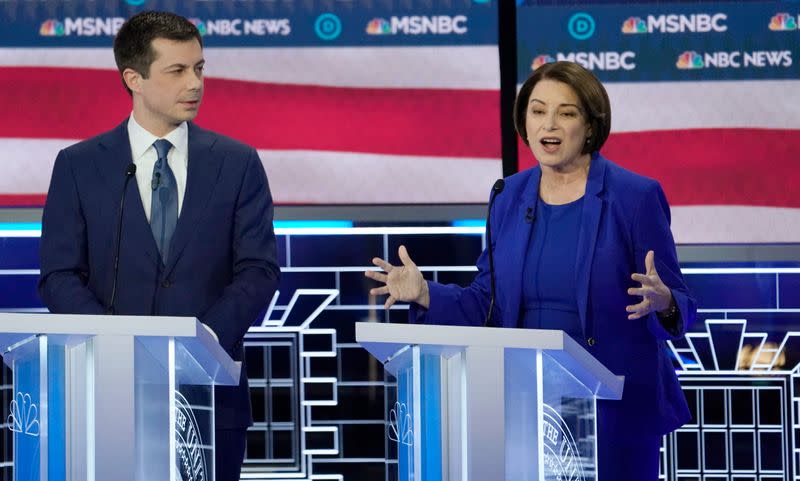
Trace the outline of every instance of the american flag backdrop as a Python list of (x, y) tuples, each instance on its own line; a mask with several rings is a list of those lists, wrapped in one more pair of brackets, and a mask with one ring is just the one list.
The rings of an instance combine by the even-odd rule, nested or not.
[[(800, 6), (797, 2), (603, 2), (527, 2), (517, 8), (518, 70), (520, 84), (535, 67), (551, 60), (573, 60), (593, 70), (608, 89), (612, 107), (612, 133), (601, 153), (622, 166), (660, 181), (672, 207), (672, 230), (679, 243), (763, 243), (800, 241), (800, 74), (798, 49)], [(520, 142), (520, 168), (526, 168), (535, 162), (529, 150)]]
[(206, 65), (205, 94), (196, 123), (256, 147), (266, 168), (275, 200), (278, 204), (483, 203), (493, 182), (502, 172), (500, 157), (499, 76), (496, 5), (482, 0), (439, 2), (286, 2), (189, 0), (180, 2), (118, 1), (92, 7), (52, 1), (50, 10), (34, 2), (7, 4), (0, 30), (0, 122), (0, 151), (4, 152), (0, 181), (0, 205), (43, 205), (54, 159), (59, 149), (117, 126), (130, 112), (131, 104), (117, 73), (111, 47), (114, 34), (125, 17), (145, 9), (170, 8), (192, 20), (204, 35)]

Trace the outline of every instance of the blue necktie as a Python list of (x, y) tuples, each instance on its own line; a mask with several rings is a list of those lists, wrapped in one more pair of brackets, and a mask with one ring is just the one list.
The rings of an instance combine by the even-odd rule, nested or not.
[(170, 242), (176, 227), (178, 215), (178, 195), (176, 179), (168, 163), (167, 156), (172, 145), (168, 140), (160, 139), (153, 143), (158, 159), (154, 166), (151, 184), (152, 189), (151, 216), (151, 229), (158, 247), (163, 265), (167, 261)]

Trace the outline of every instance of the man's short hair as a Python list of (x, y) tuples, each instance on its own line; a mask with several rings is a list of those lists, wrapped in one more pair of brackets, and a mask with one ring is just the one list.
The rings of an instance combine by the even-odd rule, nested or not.
[(595, 152), (601, 148), (609, 136), (611, 125), (611, 111), (609, 97), (604, 87), (594, 74), (577, 63), (566, 61), (559, 61), (545, 64), (536, 69), (520, 88), (514, 107), (514, 119), (515, 127), (525, 144), (529, 145), (526, 129), (526, 119), (529, 98), (535, 86), (539, 81), (547, 79), (564, 83), (572, 89), (578, 98), (583, 115), (590, 126), (592, 133), (582, 150), (583, 154)]
[(150, 66), (156, 58), (156, 53), (152, 46), (152, 41), (157, 38), (179, 41), (188, 41), (196, 38), (202, 48), (202, 38), (196, 26), (184, 17), (169, 12), (145, 11), (132, 16), (124, 23), (115, 37), (113, 49), (116, 63), (124, 85), (129, 94), (133, 95), (121, 74), (129, 67), (137, 72), (144, 78), (148, 78)]

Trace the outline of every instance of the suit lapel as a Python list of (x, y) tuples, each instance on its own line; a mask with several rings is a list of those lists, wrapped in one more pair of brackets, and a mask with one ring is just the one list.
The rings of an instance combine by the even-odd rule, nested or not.
[(213, 134), (197, 127), (193, 123), (189, 123), (188, 140), (188, 155), (187, 184), (181, 211), (170, 246), (170, 254), (163, 275), (168, 276), (176, 264), (188, 242), (197, 230), (196, 226), (203, 214), (215, 187), (223, 160), (219, 155), (213, 155), (212, 151), (216, 138)]
[(499, 275), (499, 279), (507, 278), (512, 284), (501, 290), (508, 293), (508, 300), (504, 310), (506, 314), (503, 319), (505, 327), (518, 327), (523, 284), (523, 272), (525, 255), (533, 229), (533, 222), (526, 221), (530, 216), (529, 209), (535, 209), (538, 196), (541, 175), (541, 171), (538, 167), (533, 169), (525, 187), (521, 194), (514, 220), (513, 229), (511, 233), (507, 269), (507, 276)]
[(606, 161), (601, 155), (595, 154), (592, 159), (584, 197), (583, 210), (577, 246), (575, 271), (577, 302), (584, 334), (589, 335), (590, 326), (587, 326), (587, 313), (589, 284), (601, 214), (603, 205), (603, 200), (601, 196), (604, 186), (604, 178), (606, 166)]
[[(125, 179), (125, 169), (132, 161), (130, 142), (127, 131), (127, 118), (123, 123), (110, 132), (101, 136), (98, 140), (98, 144), (101, 154), (95, 158), (95, 164), (103, 180), (103, 185), (108, 187), (110, 199), (115, 208), (115, 213), (118, 208)], [(138, 245), (143, 247), (146, 254), (156, 264), (160, 263), (160, 258), (157, 247), (144, 211), (142, 202), (135, 179), (130, 179), (125, 194), (126, 200), (125, 207), (123, 235), (137, 240), (132, 245)]]

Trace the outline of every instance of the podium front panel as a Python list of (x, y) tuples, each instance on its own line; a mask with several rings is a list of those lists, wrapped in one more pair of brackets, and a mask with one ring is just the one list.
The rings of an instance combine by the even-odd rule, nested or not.
[(392, 460), (387, 462), (387, 481), (461, 480), (470, 473), (496, 473), (496, 479), (519, 481), (596, 481), (595, 395), (554, 357), (545, 350), (520, 348), (444, 350), (422, 346), (411, 346), (389, 360), (386, 372), (387, 384), (396, 384), (396, 390), (387, 392), (387, 436)]
[(214, 399), (213, 386), (202, 384), (210, 382), (210, 378), (182, 343), (171, 338), (148, 338), (142, 337), (135, 340), (135, 381), (136, 441), (135, 452), (137, 473), (135, 479), (143, 481), (155, 479), (214, 481), (214, 417), (213, 413)]
[(168, 371), (169, 345), (171, 341), (167, 338), (139, 338), (134, 341), (134, 354), (135, 442), (135, 452), (136, 480), (159, 479), (172, 480), (181, 478), (169, 477), (174, 465), (174, 456), (171, 452), (170, 406), (171, 398)]
[(540, 473), (542, 453), (540, 444), (541, 418), (539, 410), (542, 402), (541, 369), (541, 351), (529, 349), (505, 349), (504, 364), (505, 383), (504, 387), (505, 411), (504, 421), (505, 425), (505, 479), (517, 481), (539, 481), (543, 473)]
[(14, 398), (11, 402), (8, 421), (9, 427), (13, 432), (15, 464), (14, 477), (16, 481), (27, 480), (47, 480), (46, 456), (47, 452), (47, 435), (41, 428), (40, 411), (42, 404), (46, 399), (47, 393), (42, 391), (42, 387), (46, 385), (46, 380), (42, 380), (40, 374), (40, 363), (46, 362), (46, 341), (38, 337), (32, 337), (14, 349), (12, 368), (14, 372)]
[[(66, 479), (67, 453), (66, 422), (67, 410), (67, 346), (49, 342), (48, 336), (32, 336), (13, 348), (13, 352), (7, 353), (15, 373), (13, 389), (14, 397), (10, 405), (10, 413), (7, 421), (10, 429), (13, 433), (15, 462), (14, 480), (42, 480), (61, 481)], [(77, 406), (79, 410), (85, 408)]]
[(543, 456), (543, 479), (549, 481), (563, 480), (586, 481), (596, 481), (596, 405), (593, 393), (573, 376), (568, 370), (546, 352), (541, 352), (542, 379), (541, 430), (540, 443)]
[(175, 372), (174, 402), (171, 406), (174, 410), (174, 429), (176, 460), (178, 471), (178, 480), (213, 481), (215, 470), (214, 448), (215, 444), (214, 389), (211, 379), (199, 363), (180, 341), (175, 340)]
[(437, 481), (443, 479), (443, 461), (446, 450), (446, 423), (442, 422), (448, 411), (445, 403), (448, 383), (447, 362), (440, 354), (426, 352), (418, 346), (414, 346), (402, 355), (403, 359), (396, 359), (404, 365), (396, 371), (396, 376), (386, 373), (388, 383), (396, 383), (396, 398), (388, 397), (389, 401), (396, 399), (389, 407), (387, 435), (391, 450), (396, 451), (396, 462), (387, 462), (387, 478), (393, 480), (426, 480)]

